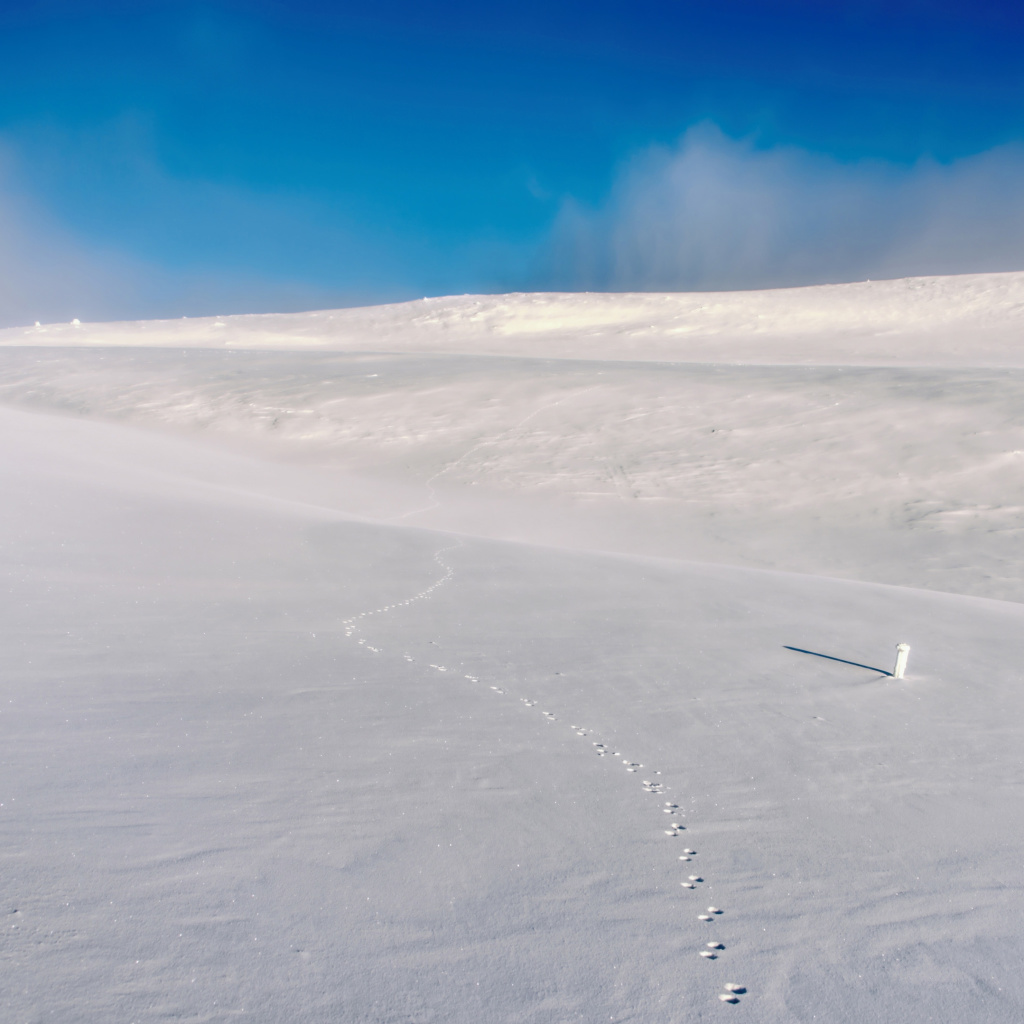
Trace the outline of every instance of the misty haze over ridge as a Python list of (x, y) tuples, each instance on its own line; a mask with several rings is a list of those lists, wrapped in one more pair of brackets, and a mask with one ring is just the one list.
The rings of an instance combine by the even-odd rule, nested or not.
[(907, 166), (866, 158), (845, 161), (792, 146), (758, 147), (755, 140), (733, 140), (709, 123), (690, 129), (675, 148), (654, 146), (625, 163), (607, 200), (594, 210), (568, 200), (554, 229), (554, 278), (579, 287), (618, 290), (681, 290), (766, 288), (923, 275), (975, 273), (1024, 269), (1024, 145), (1012, 143), (972, 156), (943, 163), (924, 157)]
[(1024, 269), (1024, 148), (1013, 143), (943, 163), (925, 158), (906, 165), (869, 159), (843, 161), (794, 146), (759, 147), (753, 139), (731, 139), (710, 123), (691, 128), (675, 147), (653, 146), (623, 162), (605, 199), (588, 203), (569, 196), (559, 200), (557, 215), (543, 232), (515, 243), (468, 239), (444, 249), (445, 270), (433, 270), (439, 250), (398, 246), (357, 226), (335, 236), (325, 227), (313, 239), (308, 223), (322, 218), (310, 200), (176, 180), (166, 171), (151, 170), (171, 207), (200, 211), (213, 203), (231, 210), (238, 232), (252, 235), (253, 248), (324, 251), (317, 272), (294, 271), (289, 278), (227, 263), (165, 265), (93, 236), (85, 237), (42, 205), (24, 179), (13, 151), (6, 153), (0, 187), (0, 324), (11, 326), (39, 321), (120, 319), (291, 310), (395, 300), (427, 293), (532, 291), (737, 290), (922, 275), (978, 273)]

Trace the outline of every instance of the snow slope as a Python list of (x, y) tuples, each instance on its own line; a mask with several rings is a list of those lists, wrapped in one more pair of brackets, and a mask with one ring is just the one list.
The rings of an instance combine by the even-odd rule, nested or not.
[(712, 295), (530, 296), (469, 297), (328, 313), (199, 321), (46, 327), (0, 333), (0, 401), (202, 435), (248, 453), (318, 466), (317, 499), (356, 514), (400, 513), (405, 523), (511, 539), (814, 573), (1024, 601), (1023, 350), (1024, 273)]
[(829, 365), (1024, 366), (1024, 272), (906, 279), (747, 292), (677, 293), (547, 293), (437, 298), (386, 306), (316, 312), (97, 324), (51, 324), (0, 330), (0, 345), (156, 346), (307, 350), (486, 354), (551, 358)]
[[(1020, 837), (1024, 832), (1022, 604), (945, 591), (1019, 586), (1015, 504), (1019, 374), (1013, 366), (755, 367), (454, 354), (31, 348), (16, 344), (0, 354), (0, 557), (4, 569), (0, 803), (4, 931), (0, 993), (4, 1020), (469, 1022), (694, 1021), (1018, 1021), (1022, 1013)], [(944, 525), (913, 529), (890, 513), (915, 500)], [(907, 679), (887, 677), (897, 640), (912, 644)], [(625, 475), (597, 473), (612, 450)], [(825, 578), (836, 564), (861, 580)]]

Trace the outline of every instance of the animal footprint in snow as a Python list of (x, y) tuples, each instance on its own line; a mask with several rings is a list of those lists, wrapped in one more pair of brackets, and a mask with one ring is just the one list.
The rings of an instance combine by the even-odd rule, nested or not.
[(702, 877), (694, 875), (688, 876), (688, 881), (700, 883), (704, 881)]
[(699, 953), (700, 956), (712, 960), (717, 958), (715, 953), (708, 950), (701, 950)]
[(692, 882), (685, 881), (680, 883), (681, 886), (688, 889), (694, 889), (696, 885)]
[(732, 983), (728, 983), (723, 986), (727, 992), (739, 995), (741, 994), (745, 994), (747, 990), (743, 985)]
[(412, 662), (414, 661), (413, 657), (408, 654), (404, 654), (406, 655), (403, 655), (404, 659), (408, 662)]
[(724, 912), (716, 907), (712, 906), (707, 908), (709, 914), (716, 915), (720, 915)]
[(472, 682), (479, 682), (479, 678), (472, 675), (465, 675), (464, 678)]
[(718, 997), (721, 1002), (735, 1004), (739, 1002), (739, 1000), (737, 996), (731, 993), (721, 993)]
[(504, 690), (496, 686), (491, 686), (490, 688), (494, 691), (499, 694), (504, 694), (505, 692)]
[(706, 922), (710, 922), (714, 920), (712, 916), (707, 914), (698, 915), (698, 920)]
[(708, 949), (713, 950), (724, 950), (724, 944), (720, 942), (715, 941), (706, 943)]

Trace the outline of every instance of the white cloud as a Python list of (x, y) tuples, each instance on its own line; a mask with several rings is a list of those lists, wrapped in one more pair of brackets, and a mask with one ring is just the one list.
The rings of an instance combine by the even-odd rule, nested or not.
[(792, 147), (758, 149), (752, 142), (731, 140), (711, 125), (692, 128), (675, 148), (654, 147), (636, 156), (623, 169), (605, 204), (593, 210), (571, 201), (564, 205), (553, 235), (551, 265), (556, 287), (628, 290), (745, 288), (915, 275), (1024, 269), (1024, 146), (1009, 145), (944, 165), (924, 158), (910, 167), (869, 160), (847, 163)]

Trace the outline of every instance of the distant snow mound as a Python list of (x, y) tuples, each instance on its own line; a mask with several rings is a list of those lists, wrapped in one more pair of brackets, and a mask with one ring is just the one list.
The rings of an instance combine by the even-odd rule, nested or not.
[(54, 324), (0, 330), (0, 346), (92, 346), (249, 349), (460, 354), (654, 362), (886, 366), (1024, 366), (1024, 272), (931, 277), (743, 292), (671, 293), (533, 293), (435, 298), (390, 305), (294, 314), (267, 314), (94, 324)]

